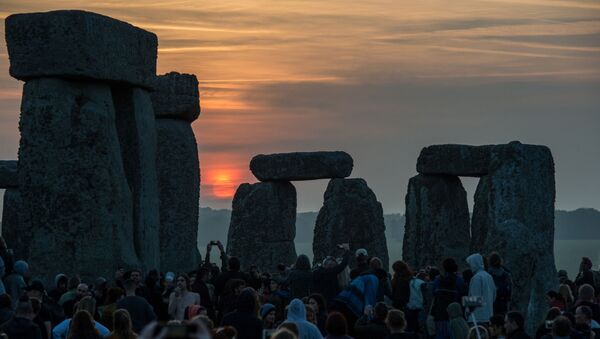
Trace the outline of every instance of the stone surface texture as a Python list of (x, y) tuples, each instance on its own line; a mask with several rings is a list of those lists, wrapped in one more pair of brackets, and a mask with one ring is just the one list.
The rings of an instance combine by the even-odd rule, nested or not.
[(8, 188), (4, 193), (2, 217), (2, 235), (4, 239), (9, 246), (13, 250), (15, 258), (28, 258), (31, 247), (30, 244), (32, 236), (30, 227), (26, 220), (26, 216), (23, 212), (21, 195), (18, 189), (14, 188)]
[(195, 268), (197, 263), (196, 256), (197, 249), (200, 173), (197, 147), (195, 137), (189, 122), (180, 120), (168, 119), (156, 119), (157, 142), (158, 146), (156, 164), (158, 171), (160, 210), (160, 242), (161, 266), (163, 271), (185, 272)]
[(231, 220), (228, 233), (227, 254), (231, 256), (236, 256), (240, 259), (243, 269), (247, 269), (252, 265), (257, 265), (259, 270), (266, 272), (274, 272), (277, 264), (282, 263), (289, 265), (295, 262), (296, 256), (294, 243), (297, 200), (295, 187), (290, 182), (265, 182), (252, 184), (244, 183), (239, 186), (233, 199)]
[(133, 210), (133, 245), (140, 261), (142, 270), (159, 269), (159, 226), (160, 228), (158, 184), (156, 164), (157, 148), (157, 139), (154, 113), (149, 94), (146, 90), (127, 86), (112, 86), (112, 94), (116, 119), (116, 125), (120, 143), (120, 149), (126, 177), (131, 194)]
[(438, 174), (479, 177), (488, 173), (491, 145), (479, 146), (475, 146), (451, 144), (445, 145), (435, 145), (423, 148), (419, 156), (417, 163), (417, 172), (423, 174)]
[(17, 161), (13, 160), (2, 160), (0, 163), (0, 188), (13, 188), (18, 186), (17, 167)]
[(489, 203), (488, 198), (490, 186), (490, 176), (482, 176), (479, 180), (474, 197), (474, 201), (473, 212), (471, 218), (471, 238), (470, 253), (483, 253), (483, 249), (484, 243), (489, 231)]
[(133, 216), (132, 196), (125, 171), (120, 149), (119, 137), (115, 124), (116, 119), (111, 90), (108, 85), (54, 79), (42, 78), (28, 81), (24, 87), (21, 108), (20, 127), (19, 170), (18, 177), (23, 209), (27, 217), (32, 236), (29, 257), (34, 275), (50, 279), (58, 272), (72, 275), (79, 273), (83, 277), (112, 276), (117, 266), (132, 267), (139, 265), (138, 257), (132, 245), (134, 238), (131, 225)]
[(545, 293), (550, 290), (557, 290), (558, 284), (554, 259), (554, 213), (555, 191), (554, 164), (551, 152), (546, 146), (526, 145), (517, 142), (495, 146), (491, 154), (488, 197), (488, 230), (483, 247), (484, 252), (498, 251), (504, 257), (504, 264), (512, 271), (513, 285), (512, 307), (521, 310), (527, 310), (527, 323), (532, 331), (543, 319), (546, 312)]
[(164, 75), (158, 76), (156, 82), (156, 90), (152, 94), (152, 103), (157, 117), (164, 118), (180, 119), (192, 122), (196, 120), (200, 114), (198, 80), (194, 74), (182, 74), (175, 72), (171, 72)]
[(153, 88), (156, 76), (157, 38), (155, 34), (141, 29), (124, 22), (94, 13), (76, 10), (61, 10), (41, 13), (14, 14), (7, 17), (5, 21), (5, 30), (8, 54), (10, 61), (10, 75), (23, 81), (43, 77), (54, 77), (122, 82), (146, 88)]
[(314, 262), (319, 264), (327, 255), (335, 255), (336, 244), (349, 243), (352, 251), (362, 248), (366, 249), (370, 257), (379, 257), (383, 263), (383, 267), (387, 268), (389, 260), (385, 234), (385, 227), (381, 203), (377, 199), (374, 193), (363, 179), (331, 179), (324, 195), (324, 204), (317, 217), (313, 243)]
[(405, 200), (406, 206), (406, 212), (405, 235), (403, 243), (403, 258), (413, 269), (419, 269), (431, 265), (441, 267), (442, 260), (448, 257), (454, 257), (461, 268), (466, 266), (464, 259), (469, 255), (470, 237), (470, 219), (466, 193), (458, 177), (447, 175), (426, 175), (420, 174), (410, 179)]
[(284, 153), (264, 155), (265, 154), (257, 155), (251, 160), (250, 169), (255, 176), (261, 181), (286, 181), (309, 180), (333, 178), (343, 178), (347, 177), (351, 174), (353, 167), (353, 159), (348, 153), (340, 151), (333, 152), (306, 152)]

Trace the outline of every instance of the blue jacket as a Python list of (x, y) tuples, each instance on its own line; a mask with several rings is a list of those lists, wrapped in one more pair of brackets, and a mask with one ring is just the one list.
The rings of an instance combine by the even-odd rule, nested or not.
[(374, 306), (377, 301), (377, 295), (379, 280), (375, 275), (371, 274), (361, 275), (354, 279), (348, 287), (338, 294), (336, 301), (343, 303), (351, 311), (358, 317), (359, 317), (363, 314), (365, 306), (369, 305)]

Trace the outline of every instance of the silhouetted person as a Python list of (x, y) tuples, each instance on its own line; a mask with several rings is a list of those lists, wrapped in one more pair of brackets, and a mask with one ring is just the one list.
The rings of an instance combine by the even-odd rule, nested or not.
[(505, 328), (507, 335), (507, 339), (532, 339), (525, 333), (524, 326), (524, 319), (523, 315), (519, 312), (515, 311), (511, 311), (506, 314), (505, 319)]
[(151, 305), (143, 298), (135, 295), (137, 285), (134, 280), (129, 279), (124, 282), (125, 292), (126, 296), (117, 303), (117, 308), (126, 310), (130, 313), (133, 328), (136, 333), (140, 333), (144, 326), (153, 321), (156, 320), (156, 315), (153, 310)]
[(263, 328), (262, 323), (257, 316), (258, 303), (257, 305), (258, 298), (255, 291), (251, 288), (245, 288), (241, 293), (238, 302), (236, 310), (224, 316), (221, 322), (221, 326), (232, 326), (237, 330), (238, 334), (237, 339), (261, 339)]
[(33, 322), (34, 314), (31, 302), (27, 296), (24, 296), (17, 300), (15, 314), (14, 318), (1, 326), (0, 331), (5, 333), (9, 339), (21, 339), (25, 338), (30, 339), (42, 339), (41, 331), (38, 325)]

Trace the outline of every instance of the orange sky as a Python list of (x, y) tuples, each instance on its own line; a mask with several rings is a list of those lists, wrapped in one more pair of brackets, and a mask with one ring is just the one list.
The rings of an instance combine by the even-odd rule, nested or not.
[[(582, 169), (572, 164), (582, 160), (569, 150), (582, 149), (584, 154), (595, 151), (600, 143), (592, 128), (599, 105), (593, 94), (600, 79), (600, 5), (599, 1), (510, 0), (466, 1), (382, 1), (240, 1), (77, 1), (63, 0), (41, 1), (3, 0), (0, 6), (0, 18), (12, 13), (68, 9), (85, 9), (120, 19), (156, 33), (159, 38), (158, 74), (174, 71), (197, 74), (200, 84), (202, 115), (193, 125), (199, 146), (202, 176), (201, 205), (227, 208), (237, 184), (254, 180), (246, 167), (253, 154), (305, 150), (346, 150), (356, 158), (354, 175), (366, 178), (388, 211), (403, 211), (403, 196), (421, 146), (440, 142), (497, 143), (514, 139), (551, 145), (557, 160), (558, 205), (567, 208), (582, 206), (600, 207), (600, 199), (584, 192), (600, 170), (596, 161)], [(0, 43), (0, 158), (15, 158), (18, 146), (18, 110), (22, 83), (9, 77), (6, 46)], [(315, 210), (321, 203), (325, 182), (313, 184), (299, 184), (299, 210)], [(553, 102), (566, 103), (561, 109), (577, 116), (578, 125), (552, 109), (561, 105)], [(575, 137), (556, 137), (565, 126), (579, 131)], [(554, 118), (542, 131), (536, 122)], [(580, 181), (571, 178), (577, 173)]]

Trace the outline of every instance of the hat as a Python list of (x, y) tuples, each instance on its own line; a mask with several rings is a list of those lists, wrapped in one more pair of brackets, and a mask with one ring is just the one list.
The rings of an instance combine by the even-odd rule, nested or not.
[(368, 253), (366, 249), (362, 248), (361, 248), (357, 250), (356, 249), (355, 256), (355, 257), (364, 256), (368, 256)]
[(276, 308), (273, 304), (267, 303), (263, 305), (262, 305), (260, 309), (260, 312), (261, 318), (265, 318), (270, 312), (276, 310)]
[(22, 260), (19, 260), (15, 262), (13, 266), (13, 270), (17, 273), (21, 275), (24, 275), (26, 271), (27, 272), (29, 268), (27, 262), (26, 262)]
[(24, 288), (24, 290), (29, 291), (34, 291), (32, 290), (38, 291), (43, 293), (45, 290), (43, 283), (39, 280), (35, 279), (37, 280), (33, 280), (30, 285)]
[(165, 280), (168, 282), (173, 282), (175, 279), (175, 274), (172, 272), (167, 272), (165, 275)]

